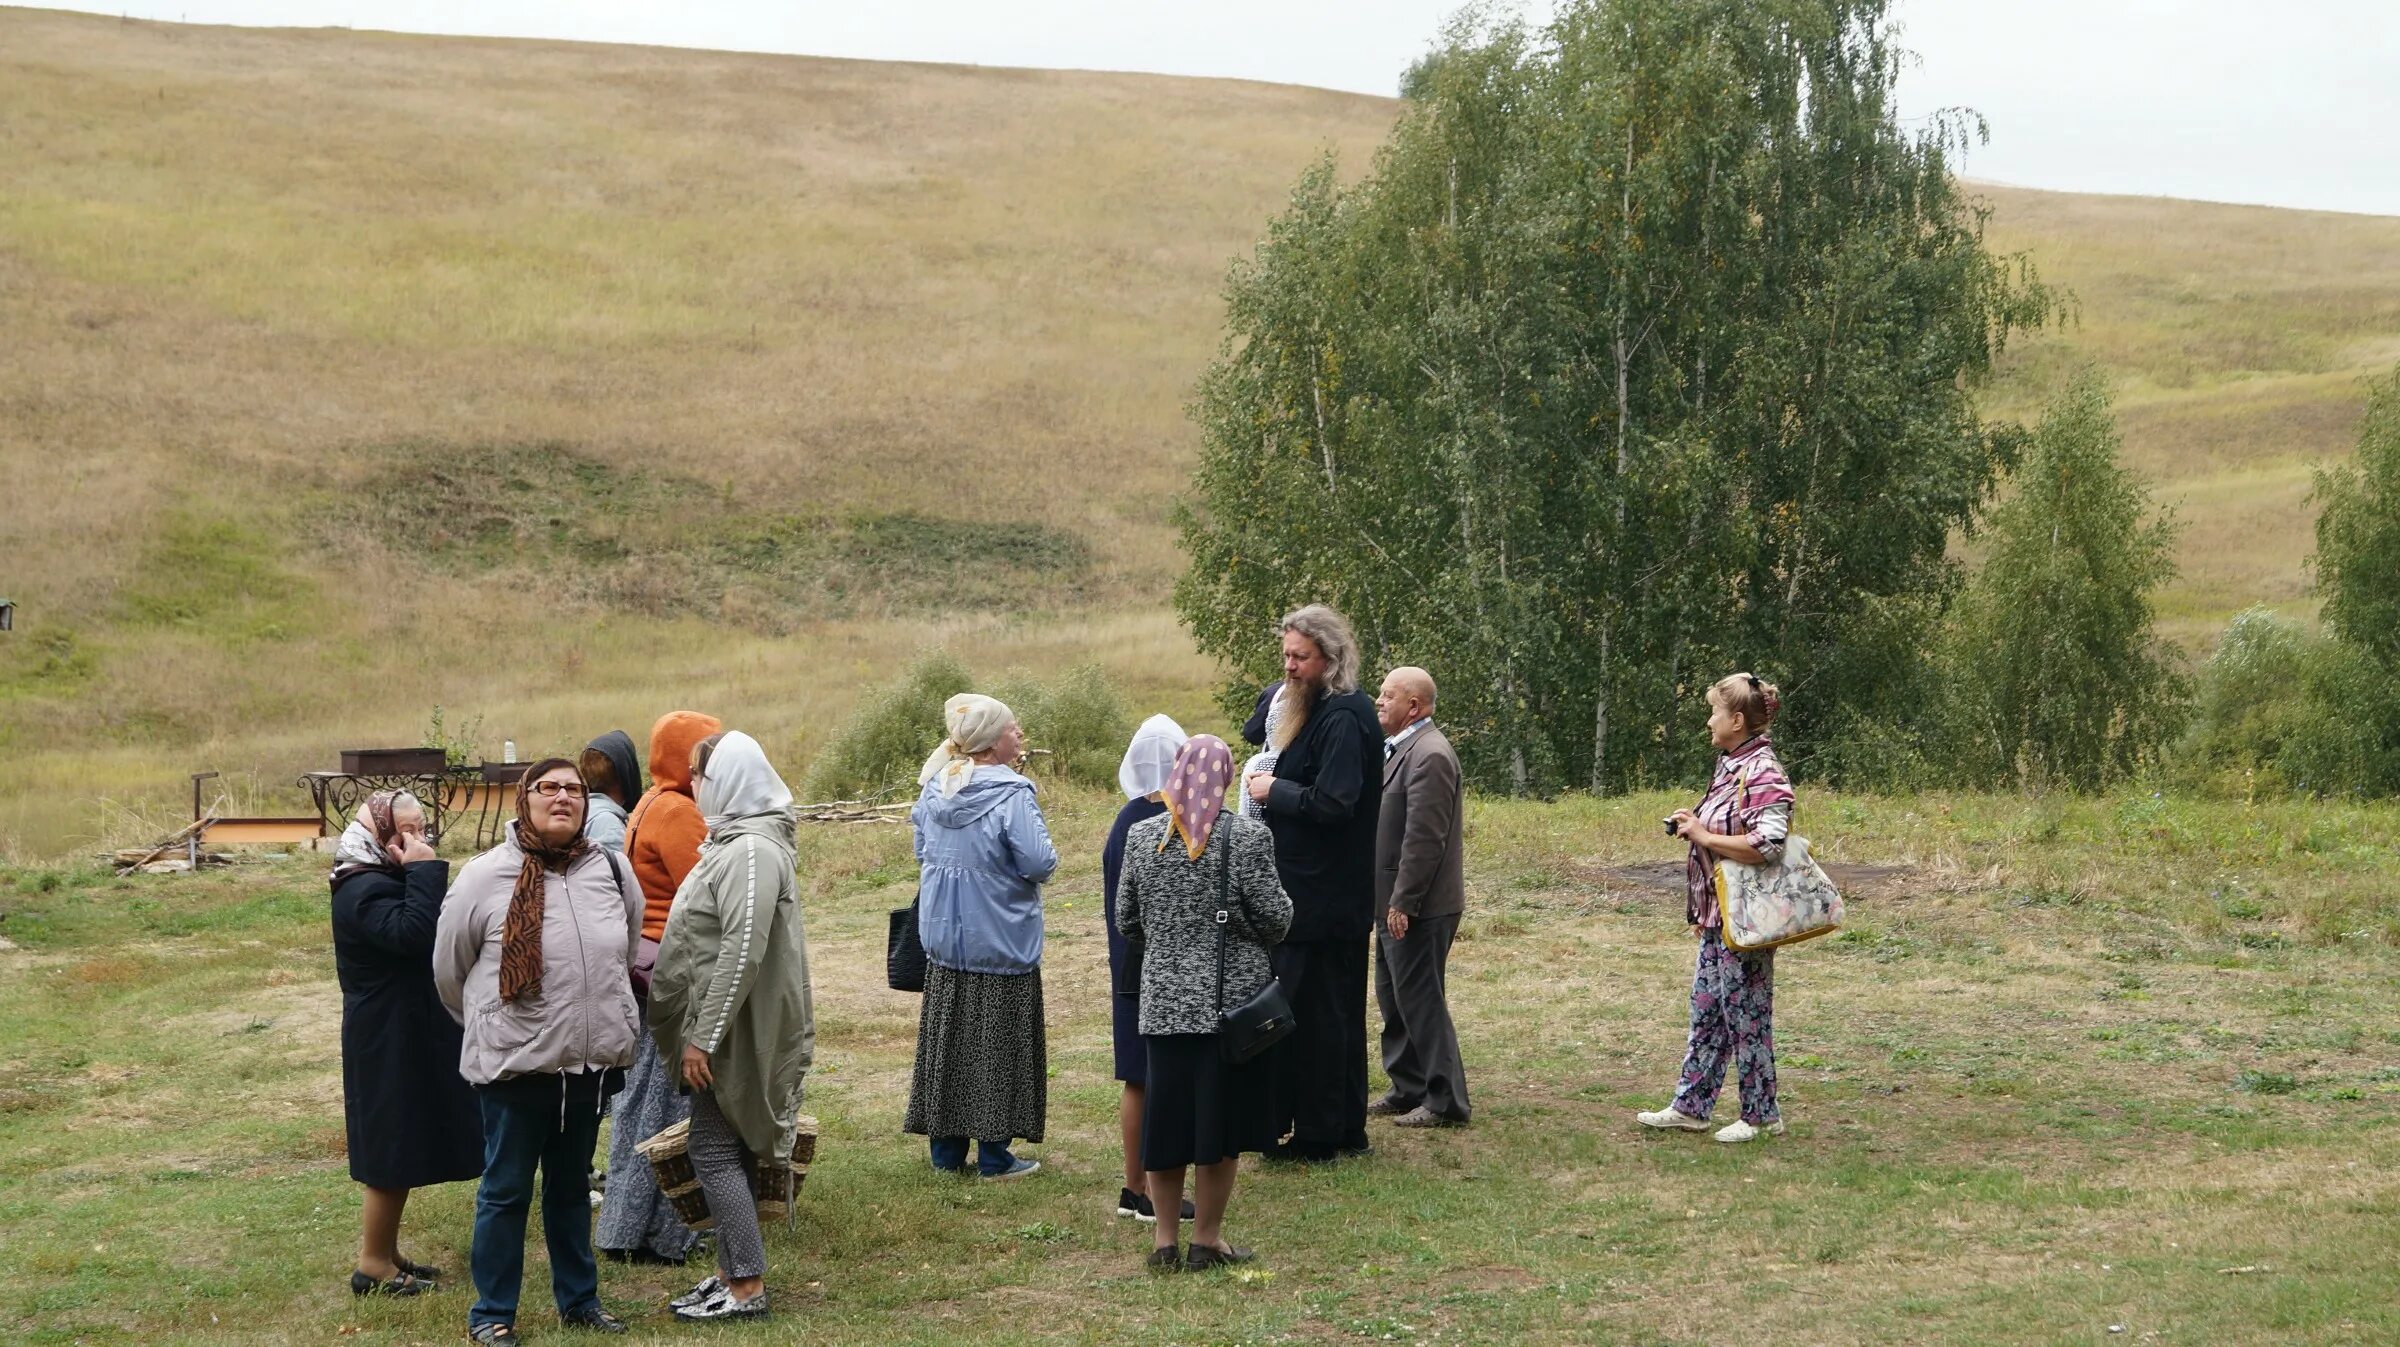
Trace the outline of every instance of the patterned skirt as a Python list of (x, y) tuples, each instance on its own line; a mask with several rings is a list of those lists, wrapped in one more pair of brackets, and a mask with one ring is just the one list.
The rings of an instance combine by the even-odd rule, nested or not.
[(596, 1248), (628, 1252), (644, 1248), (666, 1259), (684, 1258), (699, 1238), (677, 1216), (670, 1202), (659, 1192), (651, 1164), (634, 1149), (637, 1143), (690, 1116), (690, 1099), (677, 1092), (672, 1074), (661, 1060), (650, 1033), (639, 1034), (635, 1058), (623, 1090), (614, 1097), (607, 1180), (594, 1234)]
[(957, 971), (929, 962), (904, 1132), (912, 1134), (999, 1141), (1043, 1139), (1046, 1114), (1047, 1068), (1042, 984), (1039, 970), (1023, 974), (988, 974)]

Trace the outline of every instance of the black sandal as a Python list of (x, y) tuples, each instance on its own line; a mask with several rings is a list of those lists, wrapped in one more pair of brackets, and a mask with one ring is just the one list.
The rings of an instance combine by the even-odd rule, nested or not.
[(412, 1275), (406, 1270), (397, 1271), (389, 1280), (379, 1281), (363, 1271), (354, 1270), (349, 1282), (349, 1289), (354, 1296), (383, 1295), (401, 1297), (412, 1297), (432, 1289), (431, 1284)]
[(468, 1337), (470, 1341), (480, 1344), (514, 1344), (521, 1340), (511, 1323), (488, 1322), (470, 1327)]
[(419, 1264), (403, 1256), (395, 1256), (394, 1262), (397, 1270), (421, 1281), (430, 1282), (436, 1281), (443, 1275), (442, 1270), (437, 1267)]

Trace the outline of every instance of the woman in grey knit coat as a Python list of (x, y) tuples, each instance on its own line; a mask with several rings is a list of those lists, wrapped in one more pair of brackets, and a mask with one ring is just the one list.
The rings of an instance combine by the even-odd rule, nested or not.
[(1180, 1209), (1187, 1166), (1195, 1170), (1196, 1212), (1188, 1257), (1179, 1257), (1176, 1222), (1159, 1221), (1150, 1268), (1202, 1270), (1254, 1256), (1227, 1243), (1220, 1229), (1242, 1151), (1261, 1152), (1276, 1144), (1264, 1064), (1224, 1062), (1217, 1041), (1220, 1011), (1249, 999), (1272, 978), (1266, 953), (1290, 927), (1293, 904), (1280, 886), (1271, 835), (1264, 825), (1223, 811), (1234, 768), (1229, 748), (1214, 736), (1200, 735), (1181, 749), (1164, 793), (1168, 813), (1136, 824), (1128, 834), (1115, 908), (1120, 931), (1142, 943), (1138, 1024), (1149, 1056), (1141, 1154), (1155, 1211)]

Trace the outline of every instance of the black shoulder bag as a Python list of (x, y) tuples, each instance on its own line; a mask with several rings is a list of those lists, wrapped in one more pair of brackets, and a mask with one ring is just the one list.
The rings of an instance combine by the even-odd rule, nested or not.
[(1297, 1022), (1278, 979), (1271, 976), (1263, 988), (1230, 1010), (1225, 1007), (1226, 945), (1231, 914), (1229, 899), (1229, 868), (1234, 839), (1229, 832), (1223, 838), (1215, 918), (1218, 928), (1217, 955), (1217, 999), (1220, 1053), (1226, 1062), (1236, 1064), (1248, 1062), (1293, 1032)]
[(918, 925), (919, 901), (914, 900), (906, 907), (892, 910), (888, 916), (887, 945), (887, 985), (893, 990), (923, 993), (926, 983), (927, 955), (921, 942)]

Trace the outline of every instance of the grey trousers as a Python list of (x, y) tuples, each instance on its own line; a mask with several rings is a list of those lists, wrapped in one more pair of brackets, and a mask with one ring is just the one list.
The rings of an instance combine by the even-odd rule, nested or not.
[(765, 1252), (753, 1197), (748, 1149), (714, 1102), (713, 1092), (702, 1090), (693, 1095), (687, 1150), (715, 1221), (718, 1263), (722, 1279), (731, 1282), (765, 1275)]
[(1412, 920), (1405, 939), (1394, 941), (1379, 923), (1376, 938), (1376, 995), (1383, 1022), (1380, 1045), (1393, 1099), (1411, 1107), (1421, 1104), (1441, 1118), (1462, 1123), (1469, 1120), (1470, 1108), (1461, 1052), (1446, 998), (1446, 962), (1461, 919), (1455, 915)]

